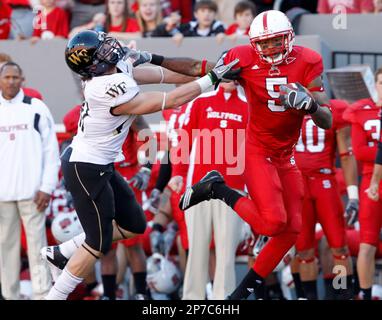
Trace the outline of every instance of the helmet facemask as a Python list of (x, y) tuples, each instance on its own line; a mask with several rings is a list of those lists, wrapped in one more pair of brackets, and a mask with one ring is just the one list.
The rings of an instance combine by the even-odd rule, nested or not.
[[(292, 46), (294, 38), (293, 31), (288, 31), (277, 34), (272, 34), (267, 36), (259, 37), (255, 37), (250, 39), (252, 46), (260, 57), (265, 62), (273, 65), (277, 65), (283, 62), (287, 58), (289, 54), (292, 50)], [(266, 47), (271, 43), (272, 47)]]
[(98, 76), (102, 75), (106, 72), (112, 67), (116, 65), (123, 57), (125, 54), (125, 52), (119, 41), (112, 37), (106, 37), (104, 33), (100, 33), (99, 38), (100, 36), (101, 44), (97, 49), (94, 54), (93, 65), (87, 68), (87, 72), (93, 76)]

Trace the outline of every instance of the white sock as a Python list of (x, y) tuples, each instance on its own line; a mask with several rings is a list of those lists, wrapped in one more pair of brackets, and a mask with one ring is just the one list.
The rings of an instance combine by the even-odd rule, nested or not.
[(66, 300), (68, 296), (71, 292), (73, 292), (77, 285), (83, 281), (83, 278), (80, 278), (70, 273), (66, 267), (65, 267), (63, 271), (56, 281), (54, 285), (50, 290), (48, 294), (45, 298), (45, 300)]
[(82, 233), (65, 242), (59, 245), (60, 251), (67, 259), (71, 259), (70, 258), (77, 249), (78, 248), (84, 243), (85, 239), (85, 233)]

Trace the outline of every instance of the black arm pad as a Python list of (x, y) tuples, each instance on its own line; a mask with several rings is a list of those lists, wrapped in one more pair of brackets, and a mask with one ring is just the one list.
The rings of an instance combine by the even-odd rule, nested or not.
[(155, 187), (157, 189), (163, 192), (164, 189), (168, 183), (171, 177), (172, 172), (172, 168), (169, 155), (169, 152), (166, 152), (161, 162), (159, 174)]
[(152, 58), (151, 63), (152, 64), (160, 66), (162, 65), (164, 58), (164, 57), (160, 55), (152, 54)]

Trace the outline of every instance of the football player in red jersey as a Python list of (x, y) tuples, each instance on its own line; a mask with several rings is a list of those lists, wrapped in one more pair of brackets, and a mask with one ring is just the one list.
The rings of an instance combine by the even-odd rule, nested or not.
[[(345, 101), (337, 100), (330, 100), (333, 114), (333, 127), (329, 130), (324, 130), (316, 126), (309, 115), (304, 117), (300, 138), (296, 147), (296, 162), (303, 175), (305, 193), (302, 214), (302, 228), (296, 243), (297, 255), (299, 263), (299, 270), (303, 288), (307, 299), (317, 300), (317, 284), (318, 268), (315, 257), (315, 226), (317, 222), (321, 224), (332, 252), (335, 265), (340, 265), (346, 267), (346, 287), (345, 291), (335, 290), (337, 299), (352, 298), (352, 265), (347, 248), (344, 213), (342, 202), (338, 189), (335, 174), (335, 160), (337, 147), (347, 186), (349, 200), (346, 210), (348, 224), (352, 225), (356, 221), (358, 210), (358, 197), (357, 164), (351, 152), (350, 124), (343, 120), (343, 113), (348, 105)], [(325, 280), (330, 284), (333, 277), (329, 274)], [(298, 275), (293, 274), (294, 278)]]
[[(375, 269), (375, 255), (379, 240), (381, 225), (382, 227), (382, 200), (374, 201), (368, 197), (367, 192), (371, 181), (374, 164), (376, 157), (378, 142), (380, 138), (381, 124), (380, 120), (382, 103), (382, 67), (376, 71), (375, 78), (376, 88), (378, 95), (378, 99), (376, 103), (371, 99), (363, 99), (354, 103), (344, 114), (344, 118), (352, 123), (352, 143), (355, 156), (358, 161), (362, 163), (362, 178), (360, 194), (360, 211), (359, 215), (360, 227), (360, 248), (357, 263), (357, 268), (361, 291), (362, 299), (371, 299), (371, 290), (373, 282), (373, 277)], [(379, 194), (381, 197), (381, 190)]]
[(245, 169), (244, 175), (251, 199), (245, 197), (227, 186), (219, 173), (215, 171), (208, 173), (199, 183), (188, 189), (181, 199), (180, 205), (182, 209), (186, 209), (202, 201), (212, 199), (221, 199), (234, 209), (251, 227), (255, 233), (273, 237), (259, 254), (254, 265), (235, 291), (230, 295), (229, 299), (245, 299), (261, 284), (266, 276), (270, 274), (290, 248), (294, 245), (301, 228), (301, 217), (303, 194), (303, 182), (301, 174), (296, 165), (293, 155), (304, 116), (310, 114), (315, 124), (325, 130), (331, 127), (332, 119), (328, 98), (324, 92), (321, 77), (323, 67), (321, 55), (312, 50), (299, 46), (294, 46), (294, 31), (288, 19), (282, 12), (271, 10), (258, 15), (252, 23), (250, 30), (251, 44), (232, 48), (225, 57), (225, 63), (239, 58), (238, 66), (241, 70), (239, 82), (244, 88), (250, 108), (250, 121), (247, 129)]

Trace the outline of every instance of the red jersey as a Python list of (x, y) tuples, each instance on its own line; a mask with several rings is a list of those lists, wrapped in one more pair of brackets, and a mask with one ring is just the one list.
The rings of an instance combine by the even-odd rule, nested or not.
[(10, 31), (11, 25), (11, 16), (12, 10), (10, 6), (8, 4), (1, 2), (0, 5), (0, 39), (8, 39)]
[(122, 24), (117, 26), (114, 26), (110, 25), (108, 32), (124, 32), (129, 33), (140, 32), (140, 28), (138, 24), (136, 19), (128, 18), (127, 17), (126, 22), (125, 30), (122, 30), (123, 26)]
[[(166, 127), (166, 133), (169, 141), (170, 155), (170, 160), (175, 156), (179, 156), (180, 149), (175, 148), (178, 146), (180, 138), (178, 134), (178, 130), (182, 127), (184, 121), (186, 108), (187, 108), (188, 104), (185, 104), (175, 109), (165, 109), (162, 113), (163, 117), (167, 124)], [(183, 177), (186, 178), (187, 169), (185, 170), (180, 167), (186, 164), (178, 163), (172, 163), (172, 176), (177, 175), (173, 173), (183, 173)], [(188, 168), (188, 165), (185, 166)], [(178, 168), (176, 167), (181, 166)]]
[(239, 57), (240, 61), (236, 67), (242, 67), (240, 83), (244, 88), (248, 102), (250, 115), (249, 127), (247, 131), (247, 144), (254, 145), (262, 148), (273, 154), (277, 155), (291, 153), (299, 137), (301, 126), (305, 113), (298, 110), (288, 109), (280, 105), (279, 96), (279, 85), (284, 84), (298, 82), (305, 87), (322, 74), (323, 70), (322, 58), (318, 53), (310, 49), (299, 46), (294, 46), (286, 61), (279, 65), (273, 67), (269, 64), (263, 62), (250, 44), (233, 48), (229, 51), (225, 59), (225, 63), (228, 63)]
[(32, 88), (26, 88), (24, 87), (22, 88), (25, 95), (30, 97), (35, 98), (42, 100), (43, 100), (43, 98), (40, 92)]
[(33, 36), (42, 37), (45, 32), (51, 32), (55, 36), (61, 36), (67, 38), (69, 31), (69, 18), (66, 11), (59, 7), (55, 7), (54, 9), (45, 16), (43, 12), (39, 12), (36, 17), (35, 21), (34, 26)]
[(124, 161), (119, 163), (120, 166), (134, 166), (138, 165), (138, 158), (137, 156), (139, 147), (137, 141), (137, 134), (134, 130), (130, 130), (122, 146), (122, 152), (125, 158), (125, 160)]
[(352, 124), (352, 141), (353, 151), (356, 159), (362, 163), (362, 173), (363, 175), (372, 173), (376, 156), (377, 148), (381, 130), (381, 108), (376, 105), (372, 99), (363, 99), (356, 102), (349, 108), (348, 108), (344, 114), (344, 118)]
[(342, 10), (345, 9), (346, 13), (350, 14), (368, 12), (373, 12), (374, 9), (373, 0), (319, 0), (317, 8), (318, 13), (323, 14), (332, 14), (337, 13), (340, 8), (344, 14), (345, 12)]
[[(237, 23), (235, 23), (231, 24), (225, 31), (226, 36), (227, 35), (231, 35), (237, 33), (238, 27), (239, 27)], [(249, 27), (244, 34), (244, 35), (248, 35), (249, 29)]]
[(322, 129), (315, 125), (310, 115), (306, 115), (304, 118), (301, 130), (301, 134), (297, 146), (296, 144), (295, 155), (296, 163), (303, 174), (307, 175), (318, 174), (335, 174), (335, 156), (337, 147), (336, 132), (337, 130), (349, 125), (351, 125), (343, 119), (343, 114), (348, 105), (345, 101), (339, 100), (331, 100), (331, 107), (333, 115), (333, 123), (331, 128), (327, 130)]
[(66, 132), (70, 133), (77, 134), (78, 124), (80, 117), (81, 109), (81, 105), (78, 105), (76, 106), (65, 114), (63, 119), (63, 123), (65, 127)]
[[(201, 179), (206, 173), (212, 170), (217, 170), (224, 176), (227, 183), (230, 187), (243, 190), (244, 186), (244, 182), (241, 175), (230, 174), (230, 170), (238, 167), (238, 159), (239, 149), (245, 137), (245, 131), (248, 121), (248, 105), (244, 97), (235, 90), (227, 99), (223, 89), (203, 94), (197, 98), (187, 106), (183, 128), (185, 132), (181, 135), (180, 146), (188, 143), (188, 151), (190, 155), (187, 177), (187, 186), (195, 183)], [(174, 175), (179, 175), (184, 176), (184, 172), (179, 172), (176, 170), (184, 170), (185, 166), (178, 165), (175, 169)], [(187, 133), (188, 142), (184, 140), (184, 133)]]

